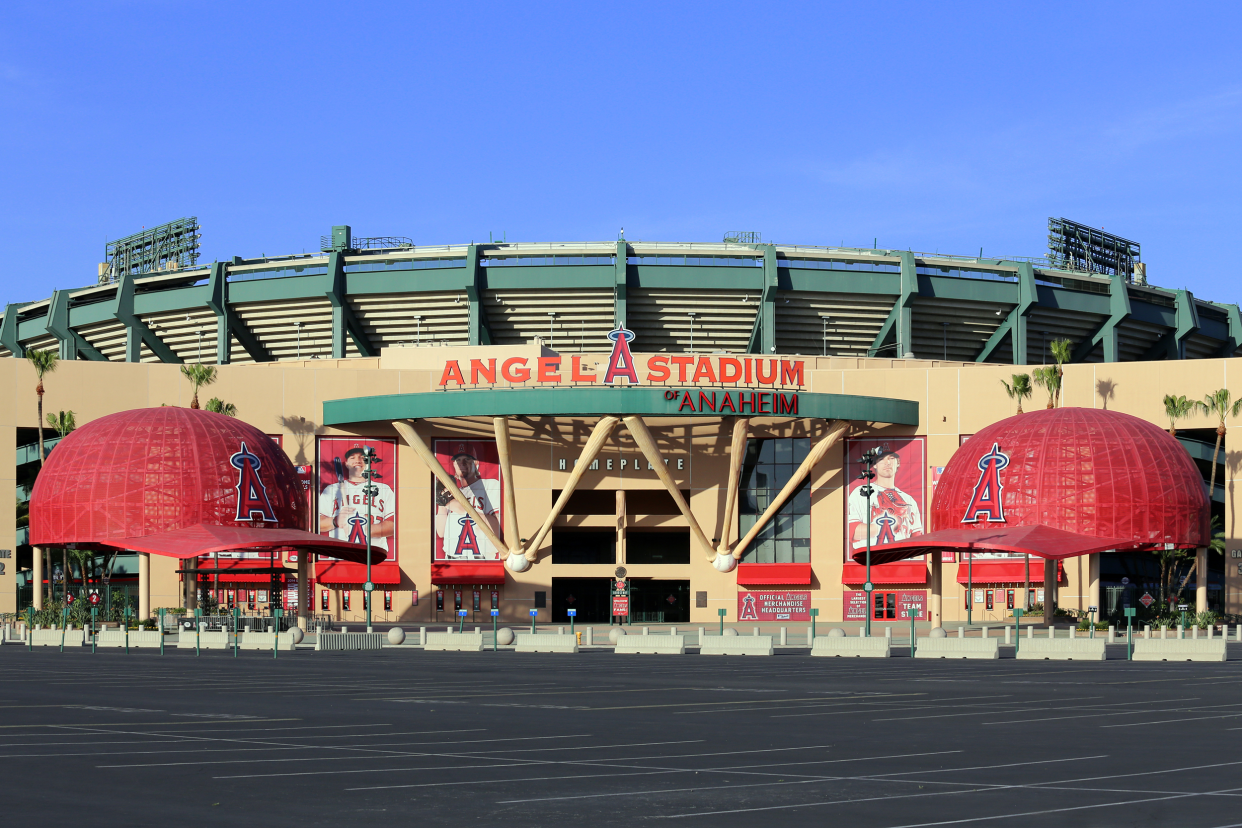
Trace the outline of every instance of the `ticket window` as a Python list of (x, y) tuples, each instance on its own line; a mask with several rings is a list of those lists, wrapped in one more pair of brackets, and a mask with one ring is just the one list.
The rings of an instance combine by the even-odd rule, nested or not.
[(350, 599), (352, 592), (347, 590), (341, 592), (342, 606), (342, 610), (349, 611), (351, 608), (351, 603)]
[(490, 609), (499, 609), (499, 605), (500, 601), (499, 596), (499, 591), (493, 588), (490, 592), (490, 601), (491, 599)]
[(321, 612), (327, 613), (330, 607), (329, 600), (329, 590), (323, 589), (325, 590), (321, 590)]
[(384, 591), (384, 612), (392, 612), (392, 591)]
[(248, 609), (253, 611), (256, 607), (256, 590), (248, 590)]
[(481, 600), (482, 594), (480, 589), (473, 589), (472, 602), (472, 612), (477, 615), (481, 610)]
[(436, 591), (436, 612), (439, 614), (444, 612), (444, 591), (440, 589)]
[(456, 612), (460, 612), (463, 607), (463, 595), (461, 590), (455, 590), (454, 593), (455, 604), (454, 608)]
[(1016, 590), (1010, 589), (1006, 591), (1007, 609), (1012, 610), (1015, 608), (1015, 602)]
[(994, 609), (994, 596), (995, 590), (986, 590), (985, 599), (985, 608), (990, 611)]
[(227, 590), (227, 600), (228, 606), (231, 610), (235, 605), (235, 590)]

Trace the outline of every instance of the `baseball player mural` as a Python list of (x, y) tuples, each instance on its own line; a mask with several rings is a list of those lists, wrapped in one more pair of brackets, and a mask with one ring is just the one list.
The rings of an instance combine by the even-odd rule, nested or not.
[(388, 551), (388, 561), (397, 561), (396, 538), (396, 443), (392, 439), (321, 438), (319, 442), (320, 473), (318, 507), (319, 532), (333, 538), (360, 544), (366, 544), (368, 502), (365, 492), (366, 481), (363, 475), (366, 467), (364, 456), (366, 447), (370, 447), (380, 459), (372, 464), (374, 484), (378, 490), (371, 505), (371, 544)]
[[(464, 440), (436, 440), (434, 446), (436, 457), (446, 471), (453, 476), (458, 487), (498, 537), (502, 537), (502, 482), (500, 478), (498, 452), (494, 441)], [(500, 560), (500, 554), (482, 532), (477, 530), (474, 523), (463, 508), (438, 481), (433, 481), (435, 487), (434, 510), (434, 554), (436, 560)]]
[[(866, 439), (846, 441), (847, 475), (850, 488), (847, 500), (847, 559), (852, 552), (866, 548), (868, 528), (872, 547), (907, 539), (924, 533), (923, 517), (924, 483), (924, 444), (921, 438), (885, 440)], [(880, 454), (873, 468), (875, 475), (868, 516), (866, 498), (861, 490), (863, 481), (858, 478), (863, 469), (858, 461), (862, 453), (878, 445)]]

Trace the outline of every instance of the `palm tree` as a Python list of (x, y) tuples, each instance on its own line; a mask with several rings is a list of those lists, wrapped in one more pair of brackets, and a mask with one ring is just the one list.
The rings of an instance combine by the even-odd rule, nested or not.
[(58, 354), (50, 349), (44, 350), (31, 349), (25, 352), (36, 373), (37, 379), (36, 393), (38, 400), (38, 439), (40, 466), (42, 466), (44, 458), (43, 413), (43, 397), (45, 392), (43, 382), (45, 375), (55, 371), (58, 361)]
[(209, 412), (223, 414), (230, 417), (237, 417), (237, 409), (235, 404), (225, 402), (217, 398), (213, 397), (207, 401), (204, 410)]
[(1051, 342), (1051, 351), (1055, 364), (1055, 370), (1057, 378), (1055, 389), (1055, 405), (1059, 408), (1064, 372), (1063, 365), (1071, 359), (1073, 342), (1068, 339), (1060, 339)]
[(1032, 372), (1034, 384), (1045, 389), (1049, 395), (1046, 408), (1051, 409), (1055, 407), (1060, 394), (1061, 376), (1056, 366), (1034, 368)]
[(1017, 414), (1023, 413), (1022, 402), (1024, 398), (1031, 398), (1033, 391), (1030, 375), (1026, 374), (1013, 374), (1011, 377), (1011, 383), (1004, 380), (1000, 380), (1005, 389), (1008, 396), (1011, 400), (1017, 399)]
[(190, 382), (193, 388), (193, 394), (190, 409), (200, 409), (198, 398), (198, 392), (200, 388), (215, 383), (217, 371), (215, 367), (201, 364), (189, 364), (181, 366), (181, 372)]
[(1186, 418), (1194, 412), (1199, 403), (1187, 399), (1186, 395), (1176, 396), (1166, 394), (1163, 399), (1166, 416), (1169, 420), (1170, 425), (1168, 429), (1170, 436), (1176, 437), (1176, 422)]
[(53, 430), (57, 431), (61, 439), (76, 428), (76, 423), (75, 412), (71, 411), (60, 411), (55, 414), (50, 413), (46, 415), (46, 420)]

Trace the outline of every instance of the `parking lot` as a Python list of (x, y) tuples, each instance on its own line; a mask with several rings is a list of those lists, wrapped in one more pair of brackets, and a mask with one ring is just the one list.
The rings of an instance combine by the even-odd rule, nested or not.
[(754, 659), (687, 656), (619, 656), (601, 650), (573, 656), (382, 651), (359, 653), (230, 653), (37, 651), (0, 648), (0, 756), (4, 756), (8, 818), (62, 824), (81, 819), (104, 825), (251, 821), (266, 825), (350, 825), (375, 822), (502, 825), (621, 825), (674, 819), (693, 825), (814, 825), (924, 826), (969, 824), (1222, 826), (1236, 824), (1242, 756), (1233, 746), (1242, 727), (1242, 703), (1234, 694), (1242, 664), (1064, 663), (814, 659), (791, 655)]

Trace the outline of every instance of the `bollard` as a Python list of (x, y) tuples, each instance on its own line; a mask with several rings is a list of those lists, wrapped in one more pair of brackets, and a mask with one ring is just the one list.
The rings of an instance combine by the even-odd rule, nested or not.
[(1198, 635), (1199, 629), (1196, 624), (1192, 629), (1192, 640), (1198, 640)]
[(892, 635), (892, 627), (886, 627), (884, 631), (886, 639), (891, 641)]
[(865, 627), (860, 627), (858, 633), (860, 638), (861, 637), (866, 637), (866, 631)]
[(1050, 625), (1047, 631), (1048, 635), (1046, 636), (1051, 639), (1055, 637), (1055, 625)]
[(698, 629), (698, 635), (697, 642), (700, 647), (702, 646), (704, 640), (705, 630), (701, 625)]
[(585, 636), (584, 640), (586, 646), (593, 646), (593, 626), (589, 626), (585, 628)]
[(753, 629), (752, 635), (756, 637), (760, 635), (760, 628), (756, 626)]
[(788, 640), (788, 631), (787, 627), (780, 627), (780, 631), (779, 636), (780, 646), (784, 647), (787, 646)]
[(565, 634), (565, 630), (564, 626), (558, 626), (557, 631), (558, 635), (563, 635)]
[(985, 639), (990, 637), (989, 627), (985, 625), (981, 627), (981, 637)]
[(1162, 624), (1160, 628), (1160, 639), (1163, 640), (1167, 639), (1167, 624)]
[(647, 636), (645, 635), (649, 635), (649, 627), (644, 626), (642, 629), (642, 635)]
[(1008, 626), (1004, 626), (1004, 645), (1011, 645), (1011, 636), (1012, 628)]
[(1151, 638), (1151, 624), (1144, 624), (1143, 636), (1146, 640)]
[(1209, 625), (1207, 628), (1207, 636), (1208, 640), (1213, 640), (1214, 636), (1214, 625)]
[(1116, 631), (1115, 626), (1110, 625), (1108, 628), (1108, 636), (1107, 641), (1109, 644), (1116, 643)]
[(670, 628), (670, 635), (674, 635), (673, 636), (677, 635), (677, 627), (674, 626)]
[(419, 646), (425, 646), (426, 640), (426, 626), (420, 626), (419, 631)]
[(1185, 628), (1179, 623), (1177, 630), (1177, 640), (1185, 640)]
[(1076, 638), (1077, 628), (1072, 625), (1069, 629), (1069, 638), (1072, 639)]
[(964, 633), (966, 629), (962, 626), (958, 626), (958, 638), (962, 640), (965, 636)]

